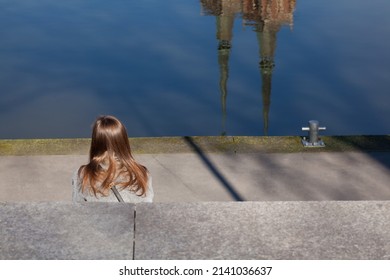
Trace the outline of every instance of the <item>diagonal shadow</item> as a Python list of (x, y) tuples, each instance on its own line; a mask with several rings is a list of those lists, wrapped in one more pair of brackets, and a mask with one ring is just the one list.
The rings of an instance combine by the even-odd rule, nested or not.
[(244, 201), (243, 196), (242, 198), (239, 194), (232, 185), (221, 173), (215, 166), (208, 158), (199, 146), (195, 143), (191, 137), (185, 135), (184, 139), (189, 145), (198, 155), (213, 174), (222, 184), (230, 194), (236, 201)]
[(367, 154), (387, 168), (390, 169), (390, 158), (389, 154), (390, 150), (390, 135), (365, 135), (359, 136), (332, 137), (341, 142), (345, 145), (353, 147), (358, 150)]

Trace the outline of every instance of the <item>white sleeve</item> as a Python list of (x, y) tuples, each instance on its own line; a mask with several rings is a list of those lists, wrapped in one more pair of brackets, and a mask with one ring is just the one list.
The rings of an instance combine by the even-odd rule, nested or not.
[(153, 202), (154, 196), (154, 192), (152, 184), (152, 177), (148, 172), (148, 180), (146, 196), (145, 202)]
[(73, 173), (72, 180), (72, 201), (75, 202), (83, 202), (88, 200), (83, 196), (83, 195), (81, 191), (81, 184), (80, 179), (78, 175), (78, 170), (77, 170)]

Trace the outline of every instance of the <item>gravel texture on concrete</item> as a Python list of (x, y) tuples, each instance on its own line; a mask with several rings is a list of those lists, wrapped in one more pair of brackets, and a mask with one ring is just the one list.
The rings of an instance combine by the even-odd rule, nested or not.
[(79, 259), (133, 259), (134, 215), (134, 205), (128, 204), (116, 204), (95, 203), (75, 204), (55, 202), (49, 203), (0, 203), (0, 259), (41, 259), (45, 260), (52, 259), (72, 260)]
[(167, 259), (305, 259), (325, 260), (329, 259), (390, 260), (390, 201), (360, 201), (286, 202), (214, 202), (180, 203), (142, 203), (137, 205), (116, 203), (93, 203), (79, 204), (51, 202), (47, 203), (0, 203), (0, 259), (126, 259), (130, 260)]
[(228, 202), (222, 203), (213, 202), (209, 203), (178, 203), (143, 205), (137, 206), (136, 233), (136, 244), (135, 253), (136, 259), (390, 259), (390, 202)]

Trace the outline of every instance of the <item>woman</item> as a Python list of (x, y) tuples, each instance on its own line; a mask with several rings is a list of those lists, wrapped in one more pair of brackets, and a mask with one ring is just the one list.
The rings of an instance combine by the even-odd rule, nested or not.
[[(152, 180), (146, 168), (135, 161), (132, 155), (126, 130), (122, 123), (116, 118), (112, 116), (100, 116), (93, 125), (92, 138), (89, 157), (89, 163), (80, 167), (75, 173), (72, 180), (73, 192), (73, 202), (92, 201), (113, 202), (121, 199), (125, 202), (133, 203), (144, 202), (152, 202), (154, 194), (152, 187)], [(115, 194), (115, 190), (119, 191), (119, 196)]]

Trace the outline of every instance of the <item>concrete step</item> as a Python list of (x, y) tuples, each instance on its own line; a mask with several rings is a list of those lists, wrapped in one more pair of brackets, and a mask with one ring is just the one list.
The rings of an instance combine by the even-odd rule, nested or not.
[(117, 203), (97, 203), (75, 204), (63, 202), (21, 203), (0, 203), (0, 259), (134, 259), (138, 260), (151, 259), (288, 259), (390, 259), (390, 201), (286, 201), (282, 202), (212, 202), (123, 204)]

